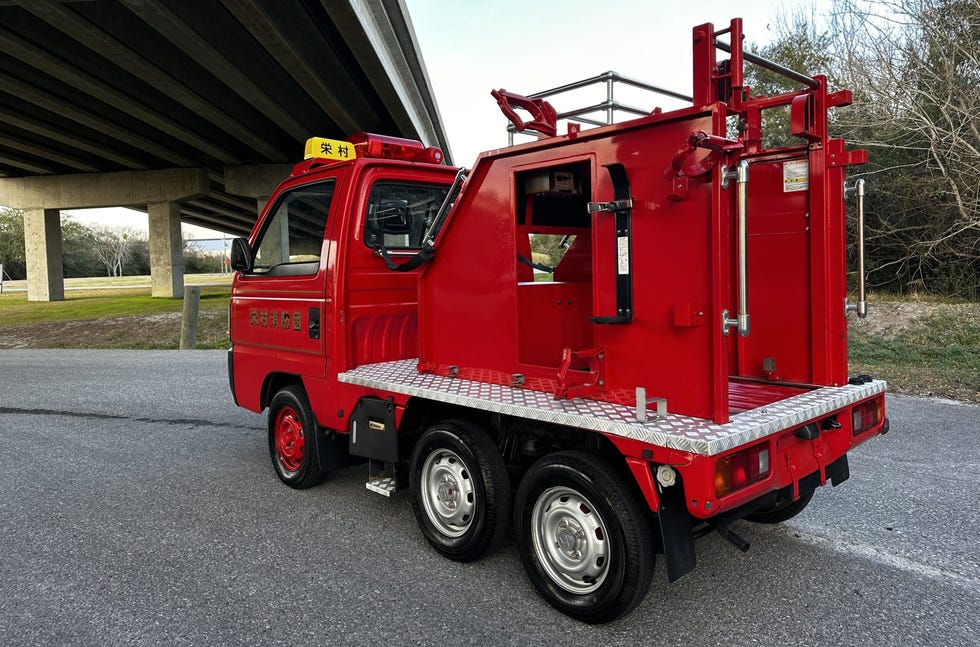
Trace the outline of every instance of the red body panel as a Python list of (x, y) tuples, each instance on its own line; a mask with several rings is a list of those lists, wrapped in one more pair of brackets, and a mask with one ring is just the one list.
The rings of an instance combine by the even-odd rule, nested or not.
[[(461, 376), (486, 369), (507, 376), (518, 374), (554, 383), (564, 347), (577, 351), (595, 347), (605, 350), (605, 384), (589, 392), (591, 398), (627, 402), (638, 385), (671, 402), (673, 410), (707, 419), (727, 410), (727, 375), (713, 365), (713, 349), (723, 342), (718, 328), (707, 323), (720, 318), (722, 289), (710, 279), (719, 260), (713, 252), (714, 217), (727, 222), (727, 209), (713, 217), (714, 182), (693, 184), (684, 202), (668, 199), (671, 183), (663, 177), (677, 146), (693, 131), (724, 127), (713, 111), (690, 110), (668, 116), (653, 116), (625, 124), (529, 144), (481, 156), (453, 215), (439, 241), (439, 257), (426, 269), (421, 282), (420, 303), (423, 313), (420, 362), (437, 367), (458, 366)], [(634, 320), (628, 325), (601, 325), (588, 319), (615, 311), (616, 239), (611, 214), (593, 213), (588, 227), (573, 230), (591, 241), (590, 271), (569, 277), (556, 270), (556, 282), (528, 283), (526, 269), (515, 257), (528, 233), (554, 230), (546, 226), (516, 222), (520, 179), (530, 172), (584, 162), (590, 169), (591, 201), (612, 200), (613, 188), (602, 165), (628, 160), (634, 192), (633, 231)], [(689, 313), (686, 319), (678, 322), (678, 311)]]

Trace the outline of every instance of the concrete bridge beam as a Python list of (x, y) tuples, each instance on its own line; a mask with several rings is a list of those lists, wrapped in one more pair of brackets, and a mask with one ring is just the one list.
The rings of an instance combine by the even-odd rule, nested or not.
[(279, 184), (291, 174), (293, 165), (287, 164), (267, 164), (265, 165), (241, 166), (229, 166), (224, 168), (224, 178), (225, 190), (230, 194), (253, 198), (256, 200), (256, 215), (260, 216), (266, 205), (269, 198)]
[(25, 211), (25, 232), (30, 301), (64, 300), (64, 288), (60, 213), (61, 209), (133, 206), (148, 208), (152, 296), (183, 298), (183, 246), (180, 228), (180, 202), (209, 194), (209, 174), (204, 168), (176, 168), (155, 171), (131, 171), (111, 173), (93, 173), (0, 179), (0, 204)]
[(15, 178), (0, 178), (0, 204), (14, 209), (71, 209), (113, 207), (142, 207), (150, 203), (163, 202), (178, 202), (207, 194), (209, 190), (208, 173), (204, 168), (173, 168), (153, 171), (131, 171), (108, 173), (86, 173), (66, 175), (52, 175)]

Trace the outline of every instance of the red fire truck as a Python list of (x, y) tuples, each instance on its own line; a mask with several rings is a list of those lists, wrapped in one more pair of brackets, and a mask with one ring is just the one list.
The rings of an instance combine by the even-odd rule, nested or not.
[[(512, 527), (528, 578), (551, 605), (584, 622), (608, 622), (634, 609), (649, 588), (656, 554), (662, 556), (670, 582), (695, 568), (694, 538), (713, 528), (744, 550), (748, 543), (731, 528), (736, 520), (779, 523), (801, 512), (819, 487), (848, 479), (848, 450), (889, 428), (884, 412), (884, 382), (847, 373), (847, 315), (865, 316), (861, 239), (858, 246), (859, 300), (847, 303), (845, 194), (854, 192), (862, 219), (864, 183), (845, 189), (845, 169), (868, 158), (828, 135), (828, 110), (851, 102), (849, 90), (829, 91), (825, 76), (805, 76), (743, 51), (740, 18), (722, 30), (706, 23), (693, 29), (693, 98), (681, 109), (644, 111), (634, 119), (587, 129), (584, 110), (561, 115), (543, 98), (493, 92), (514, 130), (535, 133), (534, 140), (481, 154), (470, 171), (446, 166), (441, 152), (414, 141), (363, 133), (342, 141), (311, 138), (303, 160), (275, 192), (249, 238), (235, 240), (228, 364), (236, 404), (268, 415), (268, 446), (278, 478), (293, 488), (312, 487), (342, 465), (368, 463), (368, 489), (387, 495), (406, 484), (421, 532), (436, 551), (453, 560), (474, 561), (498, 545)], [(801, 89), (771, 97), (753, 96), (742, 74), (747, 62), (786, 75)], [(763, 112), (785, 111), (788, 145), (767, 145)], [(549, 257), (531, 251), (541, 236), (552, 242)], [(559, 135), (558, 119), (575, 117)]]

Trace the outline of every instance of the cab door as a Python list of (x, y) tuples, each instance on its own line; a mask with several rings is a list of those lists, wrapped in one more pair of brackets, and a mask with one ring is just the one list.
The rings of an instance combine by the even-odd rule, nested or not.
[(252, 269), (238, 278), (231, 302), (231, 319), (234, 347), (234, 377), (240, 405), (259, 410), (262, 384), (270, 373), (286, 373), (306, 378), (324, 378), (327, 360), (325, 334), (333, 305), (326, 292), (330, 272), (332, 211), (336, 208), (334, 196), (342, 180), (342, 169), (331, 176), (282, 191), (268, 211), (262, 227), (251, 243)]
[(377, 166), (367, 169), (358, 181), (365, 189), (355, 208), (360, 217), (347, 233), (348, 247), (344, 250), (346, 311), (345, 315), (346, 367), (351, 368), (364, 364), (413, 358), (419, 355), (419, 337), (418, 286), (420, 270), (401, 272), (388, 269), (381, 255), (382, 250), (398, 265), (418, 253), (423, 246), (423, 236), (445, 200), (451, 178), (448, 166), (433, 172), (414, 170), (410, 173)]

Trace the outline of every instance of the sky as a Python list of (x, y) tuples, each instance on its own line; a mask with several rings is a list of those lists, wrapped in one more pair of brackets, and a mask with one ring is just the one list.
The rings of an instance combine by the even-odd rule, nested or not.
[[(450, 146), (450, 154), (455, 165), (472, 166), (479, 152), (507, 146), (506, 122), (489, 91), (499, 88), (526, 95), (611, 71), (687, 95), (691, 92), (691, 36), (693, 27), (711, 21), (717, 30), (728, 25), (732, 18), (741, 16), (747, 43), (762, 45), (770, 41), (779, 15), (828, 6), (830, 0), (743, 0), (739, 2), (708, 0), (690, 2), (647, 0), (405, 0)], [(147, 229), (147, 215), (126, 208), (66, 211), (79, 222)], [(616, 100), (645, 109), (679, 107), (682, 103), (618, 87)], [(581, 93), (565, 101), (553, 100), (558, 111), (593, 104), (605, 99), (604, 90), (597, 88), (591, 93)], [(217, 232), (184, 224), (184, 239), (221, 237)]]
[[(507, 146), (506, 121), (489, 92), (498, 88), (527, 95), (610, 71), (687, 95), (691, 92), (692, 28), (711, 21), (717, 30), (728, 26), (732, 18), (742, 17), (746, 43), (765, 44), (771, 40), (779, 15), (828, 6), (830, 0), (744, 0), (740, 2), (701, 0), (687, 2), (656, 0), (495, 0), (489, 1), (405, 0), (450, 144), (453, 163), (471, 167), (480, 151)], [(659, 106), (667, 110), (684, 104), (616, 88), (616, 100), (647, 109)], [(565, 106), (554, 100), (558, 112), (604, 101), (604, 89), (596, 88), (597, 92)]]

